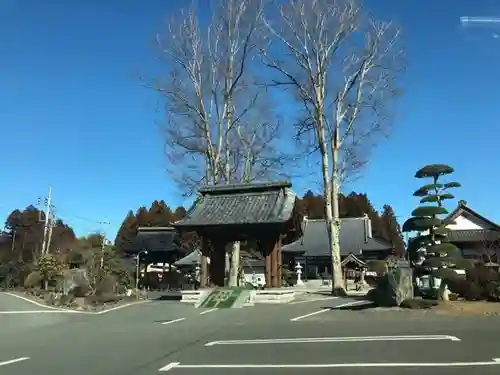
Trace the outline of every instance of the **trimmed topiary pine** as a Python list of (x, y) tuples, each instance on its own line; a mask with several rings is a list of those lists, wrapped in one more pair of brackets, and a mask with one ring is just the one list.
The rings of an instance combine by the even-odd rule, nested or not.
[(463, 264), (463, 259), (459, 248), (452, 244), (446, 241), (446, 236), (449, 230), (446, 226), (453, 223), (441, 217), (448, 214), (448, 210), (444, 206), (443, 202), (456, 197), (448, 190), (462, 186), (457, 182), (452, 182), (442, 183), (441, 178), (454, 172), (453, 168), (449, 166), (440, 164), (433, 164), (424, 167), (416, 172), (415, 177), (420, 179), (425, 178), (430, 178), (432, 182), (421, 187), (414, 192), (413, 195), (420, 198), (420, 206), (414, 209), (411, 217), (404, 223), (402, 228), (403, 232), (419, 232), (419, 235), (411, 240), (408, 245), (408, 252), (410, 256), (410, 260), (415, 266), (419, 261), (419, 252), (425, 249), (425, 259), (420, 265), (426, 268), (460, 268)]

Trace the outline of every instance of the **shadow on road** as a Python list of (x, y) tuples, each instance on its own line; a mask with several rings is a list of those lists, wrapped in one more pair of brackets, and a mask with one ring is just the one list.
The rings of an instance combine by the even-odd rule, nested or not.
[[(372, 309), (378, 306), (373, 302), (360, 299), (360, 303), (347, 306), (342, 306), (342, 305), (337, 307), (333, 306), (334, 307), (323, 307), (323, 309), (328, 309), (333, 311), (337, 310), (344, 311), (359, 311), (371, 309)], [(365, 303), (361, 303), (361, 301), (365, 301)]]
[(149, 299), (152, 301), (181, 301), (182, 297), (183, 296), (179, 293), (168, 293), (170, 294), (166, 294), (154, 296), (150, 296)]

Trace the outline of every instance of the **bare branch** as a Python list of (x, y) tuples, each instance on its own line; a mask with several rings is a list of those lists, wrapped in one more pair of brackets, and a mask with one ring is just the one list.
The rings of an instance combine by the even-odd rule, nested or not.
[(338, 194), (342, 183), (357, 175), (367, 161), (368, 150), (374, 143), (374, 135), (383, 133), (390, 118), (392, 99), (398, 91), (395, 87), (397, 75), (401, 70), (401, 52), (397, 47), (400, 32), (390, 24), (370, 19), (366, 16), (357, 0), (287, 0), (279, 6), (279, 18), (266, 18), (266, 24), (276, 42), (271, 48), (261, 51), (262, 60), (278, 77), (273, 76), (269, 85), (287, 90), (292, 89), (296, 100), (301, 104), (298, 108), (303, 118), (296, 130), (299, 137), (306, 138), (308, 145), (321, 156), (322, 178), (326, 205), (325, 209), (328, 232), (330, 236), (332, 259), (333, 289), (343, 289), (338, 236), (340, 229)]
[(168, 73), (148, 86), (161, 95), (166, 117), (164, 132), (166, 143), (165, 151), (170, 163), (169, 172), (178, 183), (189, 191), (200, 183), (214, 184), (253, 180), (276, 174), (286, 158), (280, 151), (278, 135), (281, 125), (272, 109), (270, 94), (255, 83), (259, 71), (255, 57), (266, 47), (265, 26), (263, 22), (264, 0), (219, 0), (214, 7), (211, 21), (206, 28), (201, 26), (194, 6), (167, 24), (165, 31), (157, 35), (156, 44), (160, 60)]

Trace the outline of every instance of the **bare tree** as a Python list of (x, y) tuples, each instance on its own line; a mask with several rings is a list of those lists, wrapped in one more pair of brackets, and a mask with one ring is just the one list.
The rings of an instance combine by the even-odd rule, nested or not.
[(481, 243), (479, 247), (475, 258), (482, 264), (486, 264), (490, 266), (494, 266), (498, 264), (500, 260), (500, 235), (498, 232), (491, 230), (492, 231), (487, 231), (482, 234)]
[(342, 182), (362, 167), (368, 159), (370, 146), (374, 144), (376, 135), (384, 134), (390, 119), (392, 98), (398, 93), (394, 83), (401, 68), (402, 51), (398, 47), (399, 31), (390, 24), (366, 17), (357, 0), (288, 0), (279, 7), (279, 17), (266, 19), (266, 24), (277, 43), (261, 53), (264, 63), (278, 75), (270, 85), (292, 90), (301, 107), (305, 119), (298, 127), (298, 136), (311, 140), (312, 145), (321, 157), (322, 179), (326, 204), (325, 210), (332, 257), (332, 294), (345, 294), (342, 276), (339, 242), (340, 225), (338, 197)]
[[(163, 33), (158, 34), (156, 40), (161, 60), (168, 71), (167, 79), (156, 79), (153, 85), (149, 85), (160, 94), (165, 106), (166, 122), (164, 129), (166, 141), (166, 154), (170, 162), (168, 169), (173, 178), (190, 193), (200, 184), (222, 184), (240, 182), (249, 182), (275, 175), (280, 170), (285, 158), (278, 143), (279, 121), (271, 109), (270, 98), (267, 92), (256, 85), (259, 62), (256, 58), (265, 44), (263, 18), (264, 0), (221, 0), (212, 4), (212, 19), (207, 26), (202, 26), (194, 6), (170, 22)], [(238, 276), (239, 245), (236, 241), (233, 245), (230, 284), (234, 285)]]

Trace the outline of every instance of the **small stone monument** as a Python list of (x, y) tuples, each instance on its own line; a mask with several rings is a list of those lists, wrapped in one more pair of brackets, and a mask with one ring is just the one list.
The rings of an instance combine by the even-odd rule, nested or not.
[(295, 268), (297, 278), (296, 282), (296, 286), (300, 286), (304, 285), (304, 284), (301, 278), (303, 268), (299, 262), (297, 262)]

